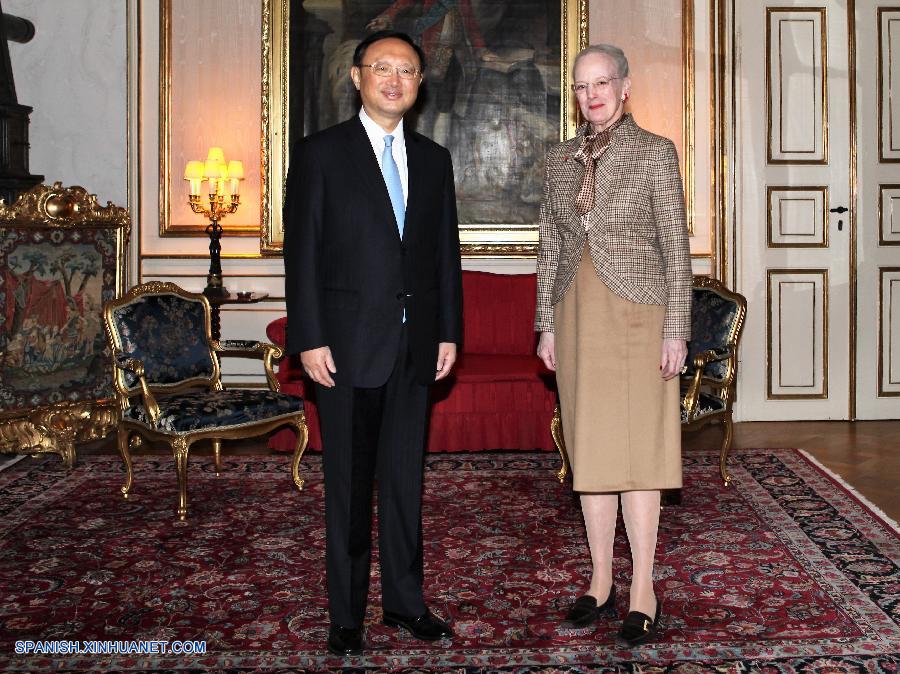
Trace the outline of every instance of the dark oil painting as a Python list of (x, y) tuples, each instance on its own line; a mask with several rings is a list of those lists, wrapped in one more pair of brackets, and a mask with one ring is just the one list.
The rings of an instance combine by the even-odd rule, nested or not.
[(560, 138), (560, 1), (537, 0), (292, 0), (290, 5), (289, 110), (289, 138), (296, 139), (345, 120), (358, 113), (360, 102), (349, 76), (354, 46), (369, 32), (389, 27), (410, 34), (426, 53), (425, 79), (415, 110), (409, 114), (406, 123), (451, 150), (455, 171), (460, 224), (535, 224), (538, 219), (545, 151)]

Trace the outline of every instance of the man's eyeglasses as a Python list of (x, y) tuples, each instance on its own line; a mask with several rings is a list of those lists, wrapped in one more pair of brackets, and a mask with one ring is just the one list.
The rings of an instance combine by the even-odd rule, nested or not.
[(420, 75), (420, 71), (410, 66), (395, 66), (385, 63), (377, 63), (373, 64), (361, 64), (360, 67), (367, 67), (371, 68), (373, 73), (380, 77), (390, 77), (396, 72), (401, 79), (414, 79)]
[(571, 89), (576, 95), (586, 93), (591, 85), (598, 91), (605, 91), (609, 86), (612, 81), (622, 79), (619, 77), (614, 77), (612, 78), (604, 78), (598, 79), (591, 83), (581, 82), (577, 82), (571, 85)]

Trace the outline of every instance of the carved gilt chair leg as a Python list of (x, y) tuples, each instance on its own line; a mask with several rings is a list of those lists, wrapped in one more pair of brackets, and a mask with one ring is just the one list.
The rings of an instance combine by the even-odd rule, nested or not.
[(128, 498), (133, 482), (133, 471), (132, 462), (129, 450), (130, 438), (130, 431), (120, 426), (117, 432), (117, 439), (118, 449), (122, 457), (125, 467), (126, 473), (125, 482), (121, 489), (124, 499)]
[(214, 455), (215, 467), (215, 473), (217, 477), (220, 475), (221, 469), (221, 446), (222, 442), (221, 439), (212, 439), (212, 446)]
[(74, 444), (73, 442), (66, 440), (60, 440), (58, 443), (57, 450), (60, 454), (64, 467), (69, 470), (73, 468), (76, 462), (76, 454)]
[(177, 436), (171, 443), (175, 460), (179, 494), (178, 495), (178, 503), (177, 514), (180, 521), (185, 521), (187, 512), (187, 476), (188, 454), (190, 443), (184, 436)]
[(304, 480), (300, 477), (299, 470), (299, 466), (308, 442), (308, 429), (305, 420), (305, 416), (298, 419), (294, 424), (296, 432), (296, 442), (295, 449), (292, 461), (291, 471), (293, 482), (299, 490), (303, 490)]
[(730, 485), (732, 480), (727, 468), (727, 461), (731, 447), (733, 435), (733, 426), (732, 417), (729, 412), (722, 420), (724, 435), (720, 453), (720, 473), (726, 487)]
[(556, 447), (560, 455), (561, 463), (561, 467), (556, 476), (561, 483), (564, 481), (569, 469), (561, 420), (561, 415), (560, 406), (557, 404), (555, 408), (553, 417), (551, 423), (551, 433)]

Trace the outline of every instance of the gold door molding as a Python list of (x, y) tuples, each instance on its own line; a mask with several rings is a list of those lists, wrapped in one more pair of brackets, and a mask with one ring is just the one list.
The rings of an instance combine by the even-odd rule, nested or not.
[(878, 215), (879, 235), (878, 246), (900, 246), (900, 184), (881, 184), (879, 188), (879, 200)]
[(767, 186), (767, 245), (771, 248), (828, 248), (828, 186)]
[(878, 121), (877, 128), (881, 129), (878, 137), (880, 161), (887, 163), (900, 162), (900, 104), (897, 99), (900, 95), (900, 84), (898, 70), (900, 66), (900, 7), (878, 7), (877, 14), (878, 46), (877, 60), (878, 82)]
[(767, 156), (769, 164), (828, 164), (827, 50), (826, 37), (827, 20), (825, 8), (770, 8), (766, 10), (766, 44)]
[(766, 323), (767, 357), (766, 371), (767, 387), (767, 399), (772, 400), (828, 398), (828, 269), (767, 269)]
[(900, 267), (880, 267), (879, 272), (878, 334), (878, 395), (882, 397), (900, 397)]

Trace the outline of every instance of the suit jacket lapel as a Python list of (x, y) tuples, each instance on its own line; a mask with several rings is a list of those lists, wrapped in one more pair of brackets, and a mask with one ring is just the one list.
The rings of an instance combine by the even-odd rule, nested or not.
[(346, 148), (350, 166), (356, 168), (359, 183), (370, 196), (375, 217), (389, 224), (395, 234), (398, 234), (395, 217), (388, 192), (378, 162), (372, 149), (372, 145), (358, 116), (349, 121)]
[(406, 213), (403, 238), (407, 239), (411, 228), (415, 227), (417, 223), (417, 217), (424, 194), (421, 184), (424, 176), (425, 166), (424, 150), (420, 142), (405, 123), (405, 141), (407, 158), (408, 180), (408, 192)]

